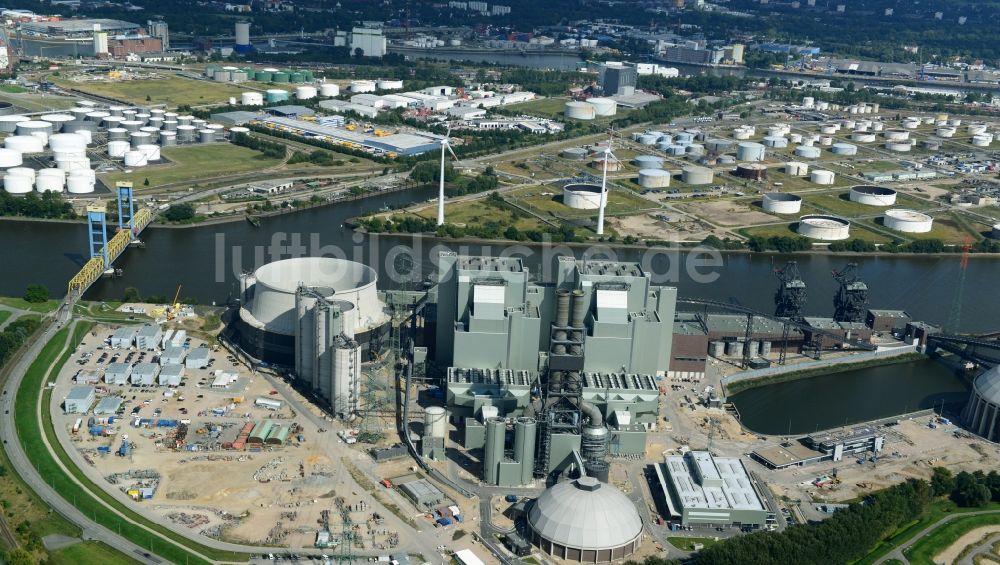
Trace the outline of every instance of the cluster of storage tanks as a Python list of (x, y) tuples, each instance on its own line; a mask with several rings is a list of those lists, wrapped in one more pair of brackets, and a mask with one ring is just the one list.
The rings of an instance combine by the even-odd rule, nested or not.
[(765, 357), (771, 354), (772, 342), (765, 340), (760, 340), (740, 341), (735, 340), (731, 341), (712, 341), (710, 344), (710, 356), (720, 359), (724, 357), (742, 357), (744, 353), (748, 353), (750, 357)]
[[(36, 189), (40, 192), (60, 192), (64, 190), (74, 194), (85, 194), (95, 191), (96, 175), (88, 155), (88, 147), (95, 144), (105, 145), (108, 157), (123, 160), (125, 167), (139, 167), (161, 159), (161, 147), (187, 143), (208, 143), (223, 140), (226, 134), (223, 126), (159, 109), (147, 109), (116, 106), (100, 108), (91, 101), (79, 101), (78, 106), (63, 112), (43, 115), (35, 119), (19, 115), (0, 116), (0, 132), (11, 134), (3, 140), (4, 147), (0, 151), (0, 169), (4, 170), (4, 186), (8, 193), (22, 194)], [(37, 171), (24, 165), (24, 156), (31, 156), (37, 163), (50, 159), (53, 166)], [(232, 128), (232, 132), (249, 131), (245, 128)]]
[(257, 70), (250, 67), (244, 67), (207, 65), (204, 73), (206, 77), (219, 82), (241, 82), (252, 81), (270, 83), (310, 83), (314, 81), (313, 71), (307, 70), (299, 70), (268, 68)]
[(580, 120), (591, 120), (601, 117), (608, 117), (616, 115), (617, 109), (617, 104), (612, 98), (593, 97), (583, 101), (571, 100), (566, 103), (564, 109), (564, 114), (566, 118)]
[[(323, 82), (312, 83), (312, 78), (310, 73), (309, 84), (301, 84), (295, 87), (294, 91), (280, 88), (269, 88), (265, 92), (253, 91), (241, 93), (240, 104), (244, 106), (259, 106), (287, 101), (293, 97), (298, 100), (307, 100), (319, 97), (328, 98), (336, 97), (342, 93), (339, 84)], [(372, 93), (378, 91), (401, 90), (403, 86), (403, 81), (394, 79), (381, 79), (377, 80), (353, 80), (348, 87), (351, 94)], [(293, 83), (298, 81), (283, 81)], [(235, 104), (235, 98), (230, 101)]]

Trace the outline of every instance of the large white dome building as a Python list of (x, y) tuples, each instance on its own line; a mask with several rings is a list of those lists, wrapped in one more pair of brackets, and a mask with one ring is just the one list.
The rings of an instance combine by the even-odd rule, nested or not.
[(607, 562), (623, 558), (635, 552), (640, 546), (643, 529), (643, 523), (634, 504), (619, 490), (592, 477), (583, 477), (572, 481), (560, 483), (546, 490), (529, 507), (527, 519), (532, 542), (546, 552), (558, 558), (589, 563)]
[(992, 368), (978, 376), (974, 381), (970, 397), (963, 414), (965, 424), (969, 430), (990, 441), (1000, 441), (1000, 366)]

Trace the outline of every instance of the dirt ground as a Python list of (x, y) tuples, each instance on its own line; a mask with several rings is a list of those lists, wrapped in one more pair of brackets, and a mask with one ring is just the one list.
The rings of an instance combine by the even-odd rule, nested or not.
[(776, 222), (782, 221), (779, 218), (754, 209), (747, 205), (730, 201), (718, 200), (714, 201), (695, 202), (679, 205), (678, 208), (703, 218), (714, 224), (727, 227), (734, 226), (742, 226)]
[(1000, 532), (1000, 526), (985, 526), (973, 530), (963, 535), (950, 546), (940, 553), (934, 556), (934, 563), (953, 563), (964, 549), (969, 546), (980, 542), (985, 538), (995, 533)]
[(715, 230), (710, 226), (699, 221), (691, 220), (684, 216), (680, 216), (679, 221), (665, 222), (649, 214), (642, 214), (633, 216), (608, 218), (608, 222), (620, 236), (632, 236), (642, 239), (653, 239), (667, 241), (701, 241), (711, 234), (722, 236), (727, 235), (720, 230)]

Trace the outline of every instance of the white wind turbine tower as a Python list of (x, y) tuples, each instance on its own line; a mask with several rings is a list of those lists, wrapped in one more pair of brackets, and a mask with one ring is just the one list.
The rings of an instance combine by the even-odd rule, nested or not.
[(608, 163), (611, 159), (618, 160), (613, 154), (611, 149), (611, 145), (613, 138), (613, 133), (609, 138), (607, 145), (604, 150), (603, 168), (603, 172), (599, 205), (599, 210), (597, 224), (596, 235), (604, 235), (604, 226), (605, 210), (608, 198), (607, 189)]
[(458, 160), (450, 145), (450, 125), (446, 135), (441, 141), (441, 157), (440, 166), (439, 189), (438, 201), (437, 222), (437, 226), (442, 226), (445, 222), (445, 150), (451, 153), (453, 159)]

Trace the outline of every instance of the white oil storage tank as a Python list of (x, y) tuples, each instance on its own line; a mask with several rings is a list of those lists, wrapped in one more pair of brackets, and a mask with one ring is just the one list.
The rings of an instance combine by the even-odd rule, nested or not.
[(425, 409), (424, 416), (424, 437), (445, 439), (447, 435), (447, 414), (445, 408), (440, 406), (430, 406)]
[(593, 120), (596, 116), (596, 111), (594, 106), (585, 102), (577, 101), (570, 101), (565, 104), (564, 112), (566, 118), (581, 120)]
[(788, 146), (788, 139), (784, 137), (778, 136), (768, 136), (762, 139), (764, 146), (775, 148), (784, 148)]
[(377, 84), (375, 81), (367, 80), (355, 80), (350, 82), (350, 91), (353, 93), (370, 93), (375, 92), (377, 88)]
[(712, 169), (699, 166), (687, 166), (682, 169), (682, 179), (684, 183), (691, 185), (701, 185), (713, 183), (714, 175)]
[(852, 144), (846, 143), (835, 143), (831, 145), (831, 150), (834, 154), (846, 156), (855, 155), (857, 154), (857, 146)]
[(317, 95), (317, 90), (314, 86), (303, 85), (301, 86), (297, 86), (295, 91), (297, 99), (302, 100), (314, 99)]
[(57, 167), (61, 170), (65, 171), (84, 170), (90, 170), (90, 159), (85, 157), (83, 158), (78, 158), (68, 159), (57, 162)]
[(264, 103), (264, 98), (262, 93), (258, 92), (245, 92), (241, 94), (241, 104), (245, 106), (262, 106)]
[(885, 143), (885, 149), (896, 152), (908, 152), (911, 150), (912, 146), (909, 141), (894, 141)]
[(8, 169), (6, 168), (21, 166), (23, 162), (22, 155), (20, 152), (12, 149), (2, 148), (0, 151), (0, 168)]
[(53, 152), (66, 151), (85, 151), (87, 143), (84, 137), (75, 133), (61, 133), (52, 135), (49, 139), (49, 147)]
[(404, 85), (402, 80), (394, 79), (381, 79), (376, 82), (377, 89), (382, 90), (399, 90), (403, 89)]
[(146, 157), (147, 162), (160, 160), (161, 156), (160, 150), (160, 146), (153, 144), (144, 144), (142, 145), (138, 145), (135, 149), (143, 153)]
[(109, 157), (116, 158), (123, 158), (128, 150), (129, 151), (131, 146), (129, 142), (124, 140), (117, 140), (113, 141), (109, 141), (107, 145), (108, 153)]
[(801, 211), (802, 197), (793, 194), (773, 192), (764, 194), (762, 205), (764, 210), (771, 213), (782, 214), (796, 214)]
[(859, 185), (851, 188), (849, 196), (850, 201), (862, 204), (874, 206), (891, 206), (896, 203), (897, 193), (894, 189), (871, 185)]
[(904, 209), (893, 209), (886, 211), (883, 220), (885, 227), (897, 231), (907, 233), (926, 233), (931, 231), (933, 226), (933, 218), (926, 214), (914, 210)]
[(661, 169), (643, 169), (639, 170), (638, 185), (644, 188), (655, 189), (669, 187), (671, 176), (669, 172)]
[(760, 161), (764, 159), (765, 153), (765, 146), (759, 143), (753, 142), (742, 142), (737, 145), (737, 160), (744, 161)]
[(139, 167), (147, 165), (147, 160), (145, 155), (142, 151), (132, 150), (126, 152), (124, 156), (124, 163), (126, 167)]
[(53, 128), (53, 132), (58, 132), (62, 130), (63, 125), (67, 122), (73, 121), (75, 118), (72, 114), (62, 113), (56, 114), (49, 114), (41, 116), (40, 120), (51, 123)]
[(574, 209), (599, 209), (602, 199), (606, 204), (607, 198), (607, 192), (605, 191), (602, 198), (601, 186), (597, 184), (585, 183), (574, 183), (566, 185), (563, 189), (563, 203), (567, 206)]
[(12, 149), (24, 154), (30, 154), (41, 153), (44, 149), (45, 143), (39, 137), (33, 136), (19, 136), (18, 135), (5, 138), (4, 143), (5, 148)]
[(335, 97), (340, 94), (340, 90), (339, 85), (331, 83), (324, 83), (320, 85), (320, 95), (324, 97)]
[(663, 164), (663, 159), (654, 155), (638, 155), (633, 160), (634, 164), (641, 169), (662, 168)]
[(31, 121), (31, 119), (25, 116), (19, 115), (4, 115), (0, 117), (0, 132), (11, 133), (15, 132), (17, 124), (23, 122)]
[(83, 194), (92, 193), (95, 187), (96, 181), (93, 170), (78, 170), (69, 172), (67, 178), (67, 192), (74, 194)]
[(797, 146), (794, 152), (796, 156), (809, 159), (816, 159), (820, 157), (821, 151), (818, 147), (805, 146)]
[(832, 171), (819, 169), (814, 169), (810, 174), (810, 179), (812, 183), (822, 185), (834, 185), (835, 175)]
[(65, 186), (66, 172), (58, 169), (42, 169), (37, 173), (36, 180), (36, 190), (39, 192), (62, 192)]
[(796, 161), (793, 161), (785, 163), (784, 168), (784, 172), (789, 175), (794, 176), (803, 176), (808, 174), (809, 166), (805, 163)]
[(4, 176), (3, 180), (5, 191), (11, 194), (24, 194), (32, 192), (33, 188), (34, 180), (32, 177), (24, 175), (12, 174), (9, 170)]
[(617, 104), (613, 99), (600, 97), (596, 97), (594, 98), (589, 98), (585, 101), (595, 108), (595, 115), (599, 117), (615, 116), (617, 109)]
[(827, 215), (808, 215), (800, 217), (796, 232), (805, 237), (825, 241), (835, 241), (848, 239), (850, 235), (850, 222), (846, 219), (837, 216)]

